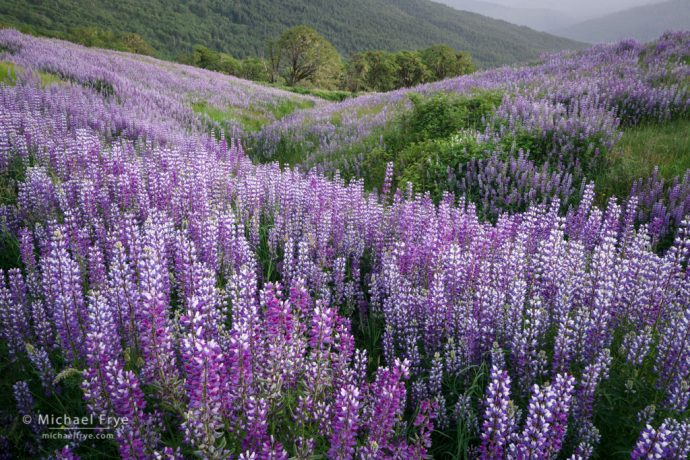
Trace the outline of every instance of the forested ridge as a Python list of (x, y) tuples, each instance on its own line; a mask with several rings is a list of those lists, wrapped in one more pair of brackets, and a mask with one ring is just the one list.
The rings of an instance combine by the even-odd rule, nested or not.
[(385, 50), (417, 49), (440, 43), (471, 53), (480, 68), (535, 59), (543, 52), (578, 47), (578, 43), (471, 13), (463, 12), (426, 0), (350, 0), (346, 2), (291, 0), (277, 2), (268, 0), (101, 0), (0, 0), (0, 23), (17, 27), (25, 31), (67, 38), (72, 29), (95, 26), (118, 33), (132, 32), (141, 35), (154, 49), (157, 56), (170, 59), (189, 51), (195, 43), (239, 57), (264, 55), (266, 42), (287, 28), (300, 24), (312, 26), (334, 44), (340, 53), (346, 56), (355, 51), (380, 49)]

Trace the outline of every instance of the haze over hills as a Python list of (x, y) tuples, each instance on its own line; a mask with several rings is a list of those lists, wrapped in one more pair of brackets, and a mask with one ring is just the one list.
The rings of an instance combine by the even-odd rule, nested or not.
[(633, 38), (643, 41), (653, 40), (667, 30), (690, 30), (690, 0), (671, 0), (660, 2), (656, 0), (612, 0), (603, 2), (595, 0), (586, 0), (554, 2), (549, 0), (438, 0), (458, 10), (469, 11), (516, 24), (523, 25), (542, 31), (588, 43), (594, 43), (614, 41), (626, 38)]
[(508, 7), (527, 9), (548, 9), (557, 11), (572, 17), (578, 21), (582, 21), (592, 19), (624, 10), (657, 2), (659, 0), (549, 0), (490, 0), (491, 2)]
[(592, 43), (609, 42), (627, 38), (634, 38), (641, 41), (651, 41), (667, 30), (690, 30), (690, 0), (670, 0), (665, 2), (633, 8), (599, 18), (583, 22), (563, 29), (559, 34), (573, 39)]
[(354, 51), (377, 49), (391, 50), (414, 49), (441, 43), (470, 52), (480, 68), (532, 60), (544, 52), (581, 47), (579, 43), (472, 13), (459, 11), (427, 0), (351, 0), (340, 2), (328, 0), (100, 0), (0, 0), (0, 23), (21, 27), (29, 31), (59, 35), (75, 27), (96, 26), (118, 32), (136, 32), (145, 38), (156, 50), (159, 57), (172, 58), (198, 43), (240, 57), (263, 54), (267, 40), (276, 37), (286, 28), (300, 24), (308, 24), (324, 34), (344, 56)]
[(476, 0), (439, 0), (443, 3), (456, 9), (471, 12), (506, 21), (514, 24), (526, 26), (541, 31), (547, 31), (558, 30), (573, 25), (579, 21), (578, 18), (568, 13), (552, 8), (515, 7), (492, 2)]

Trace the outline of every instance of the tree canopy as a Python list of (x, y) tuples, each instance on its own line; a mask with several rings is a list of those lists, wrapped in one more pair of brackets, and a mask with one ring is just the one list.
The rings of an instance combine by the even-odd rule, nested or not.
[(457, 51), (445, 45), (436, 45), (420, 51), (404, 51), (393, 53), (382, 51), (371, 51), (355, 53), (351, 55), (347, 63), (342, 83), (343, 88), (352, 91), (389, 91), (397, 88), (414, 86), (419, 84), (471, 73), (476, 69), (469, 53)]
[(333, 82), (337, 82), (342, 66), (342, 60), (335, 47), (315, 30), (307, 26), (302, 25), (286, 30), (277, 42), (277, 50), (280, 73), (287, 85), (294, 86), (303, 81), (308, 81), (315, 84), (320, 82), (322, 87), (330, 87)]

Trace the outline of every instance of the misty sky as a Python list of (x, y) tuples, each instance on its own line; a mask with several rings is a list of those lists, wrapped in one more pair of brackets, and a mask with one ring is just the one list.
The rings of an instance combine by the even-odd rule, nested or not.
[(655, 3), (663, 0), (486, 0), (490, 2), (508, 6), (531, 8), (545, 8), (564, 12), (574, 16), (583, 17), (592, 17), (646, 4)]

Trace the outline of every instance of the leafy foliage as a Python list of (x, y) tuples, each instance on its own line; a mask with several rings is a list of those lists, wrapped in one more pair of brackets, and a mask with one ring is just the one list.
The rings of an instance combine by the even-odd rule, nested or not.
[(68, 31), (67, 36), (69, 40), (86, 46), (111, 49), (146, 55), (154, 55), (155, 51), (145, 40), (143, 37), (136, 33), (128, 32), (115, 32), (108, 30), (95, 27), (78, 27)]
[(332, 44), (312, 28), (301, 25), (285, 31), (277, 41), (277, 66), (281, 75), (288, 86), (294, 86), (305, 80), (326, 88), (332, 88), (338, 81), (342, 65), (341, 58)]
[(446, 138), (462, 129), (470, 129), (479, 130), (483, 129), (488, 117), (500, 103), (503, 97), (500, 93), (486, 92), (481, 92), (468, 96), (445, 94), (441, 93), (428, 98), (423, 98), (418, 95), (412, 95), (413, 110), (403, 116), (401, 122), (402, 138), (404, 142), (417, 142), (432, 139)]
[(392, 162), (398, 178), (398, 185), (404, 188), (406, 183), (410, 181), (416, 190), (424, 191), (429, 190), (435, 198), (439, 198), (443, 190), (447, 189), (446, 180), (448, 168), (453, 170), (471, 159), (485, 156), (486, 146), (479, 143), (476, 134), (477, 130), (482, 130), (488, 118), (501, 101), (501, 93), (480, 92), (469, 96), (452, 95), (441, 93), (426, 98), (416, 94), (410, 96), (413, 106), (412, 110), (401, 115), (399, 119), (390, 125), (383, 134), (383, 146), (374, 148), (366, 154), (364, 176), (371, 185), (380, 186), (387, 162)]
[(243, 60), (237, 59), (230, 55), (225, 53), (213, 51), (205, 46), (198, 44), (193, 46), (191, 53), (184, 53), (177, 56), (177, 61), (187, 64), (206, 69), (240, 77), (255, 81), (260, 81), (265, 82), (269, 81), (269, 75), (267, 64), (264, 60), (257, 58), (247, 58)]
[(436, 45), (426, 49), (421, 52), (421, 57), (424, 63), (432, 74), (435, 80), (440, 80), (451, 77), (470, 73), (476, 69), (471, 57), (468, 53), (458, 52), (446, 45)]
[(370, 51), (353, 53), (347, 63), (342, 85), (350, 91), (389, 91), (393, 89), (411, 87), (424, 83), (467, 74), (473, 72), (475, 68), (471, 57), (468, 53), (456, 51), (445, 45), (436, 45), (420, 51), (403, 51), (395, 53), (389, 53), (381, 51)]

